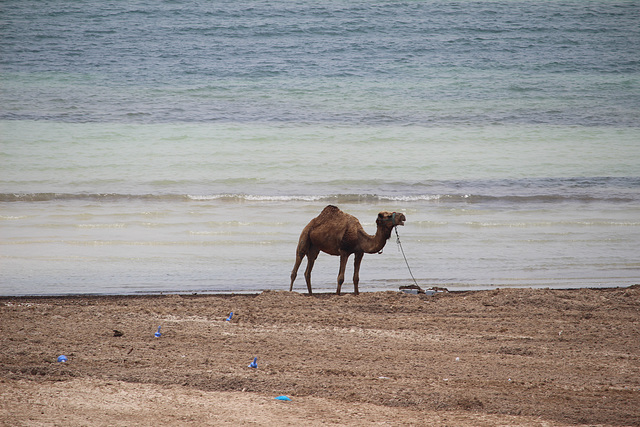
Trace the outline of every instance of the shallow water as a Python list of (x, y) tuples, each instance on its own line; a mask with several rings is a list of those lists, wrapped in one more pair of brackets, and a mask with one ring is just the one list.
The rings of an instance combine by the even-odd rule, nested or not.
[[(112, 4), (53, 2), (44, 10), (29, 2), (9, 2), (3, 11), (0, 128), (0, 294), (183, 292), (251, 292), (266, 289), (287, 289), (299, 232), (328, 203), (356, 215), (371, 234), (379, 210), (404, 211), (408, 223), (398, 229), (409, 265), (419, 284), (464, 289), (503, 286), (626, 286), (640, 281), (640, 61), (640, 8), (637, 2), (566, 2), (490, 1), (373, 3), (369, 2), (218, 2), (184, 6), (176, 2)], [(366, 255), (361, 272), (361, 291), (393, 289), (413, 281), (393, 236), (382, 255)], [(314, 290), (334, 290), (338, 259), (321, 255), (314, 269)], [(295, 289), (305, 290), (301, 273)]]

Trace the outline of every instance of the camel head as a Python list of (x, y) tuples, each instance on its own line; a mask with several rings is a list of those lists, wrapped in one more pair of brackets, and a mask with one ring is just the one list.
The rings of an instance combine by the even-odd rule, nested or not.
[(376, 222), (378, 226), (386, 226), (390, 229), (394, 227), (399, 225), (403, 226), (406, 219), (405, 215), (401, 213), (393, 212), (382, 211), (378, 215)]

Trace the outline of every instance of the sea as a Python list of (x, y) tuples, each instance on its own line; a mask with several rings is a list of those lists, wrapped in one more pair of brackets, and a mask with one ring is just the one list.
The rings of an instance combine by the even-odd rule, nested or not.
[[(640, 0), (206, 0), (63, 1), (3, 0), (0, 4), (0, 295), (256, 293), (266, 290), (288, 290), (300, 231), (329, 203), (357, 217), (367, 232), (374, 235), (378, 211), (404, 212), (407, 222), (393, 233), (382, 254), (365, 254), (360, 273), (361, 292), (397, 290), (400, 286), (443, 287), (453, 291), (510, 287), (565, 288), (629, 286), (640, 282)], [(313, 291), (335, 292), (339, 258), (321, 254), (313, 270)], [(293, 290), (306, 293), (302, 265)], [(352, 266), (349, 262), (343, 292), (352, 292)]]

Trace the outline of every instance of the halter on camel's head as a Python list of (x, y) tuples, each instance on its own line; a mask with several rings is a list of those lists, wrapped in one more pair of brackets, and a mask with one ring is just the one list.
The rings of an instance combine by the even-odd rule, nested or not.
[(391, 212), (379, 212), (377, 223), (386, 222), (390, 221), (392, 223), (392, 227), (395, 227), (399, 225), (404, 225), (405, 218), (404, 214), (395, 212), (389, 213)]

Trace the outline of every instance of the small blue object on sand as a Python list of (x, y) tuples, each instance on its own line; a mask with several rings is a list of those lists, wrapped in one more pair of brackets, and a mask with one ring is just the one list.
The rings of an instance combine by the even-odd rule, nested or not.
[(229, 317), (224, 320), (226, 321), (231, 321), (233, 314), (233, 312), (231, 312), (229, 316), (227, 316)]
[(288, 397), (284, 395), (280, 395), (282, 396), (275, 397), (275, 400), (286, 401), (290, 401), (292, 400)]
[(157, 338), (161, 337), (162, 333), (161, 335), (160, 329), (161, 331), (161, 326), (159, 326), (157, 332), (153, 335)]
[(257, 357), (255, 357), (252, 363), (247, 366), (251, 368), (255, 368), (259, 367), (257, 365)]
[(67, 362), (68, 360), (66, 356), (65, 355), (61, 355), (57, 358), (57, 362)]

